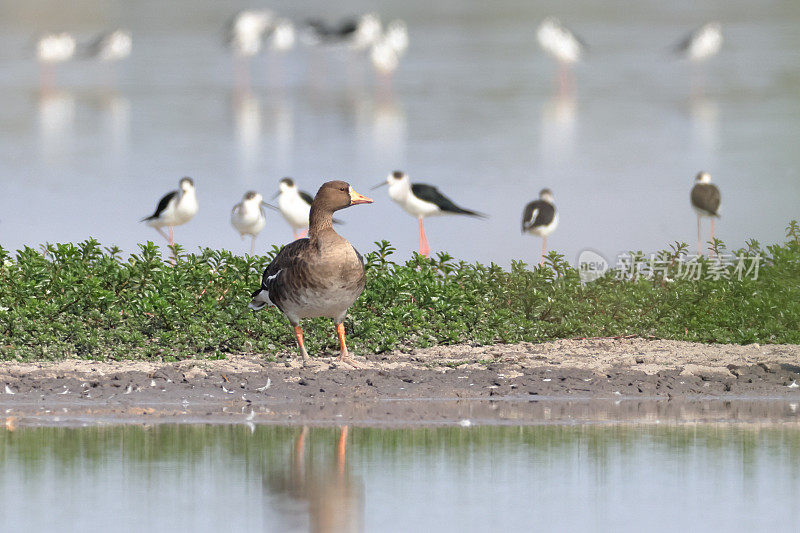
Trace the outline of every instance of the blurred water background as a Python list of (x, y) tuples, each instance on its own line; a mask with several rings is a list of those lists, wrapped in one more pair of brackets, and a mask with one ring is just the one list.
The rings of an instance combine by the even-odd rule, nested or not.
[[(752, 237), (764, 242), (781, 241), (788, 220), (800, 217), (800, 32), (800, 5), (794, 0), (620, 1), (378, 1), (374, 2), (305, 0), (269, 4), (278, 13), (298, 21), (314, 16), (332, 18), (374, 11), (385, 21), (400, 17), (408, 22), (411, 44), (389, 88), (376, 81), (367, 58), (350, 52), (301, 48), (283, 55), (267, 54), (253, 60), (250, 91), (234, 91), (232, 58), (222, 45), (223, 25), (233, 13), (252, 4), (211, 0), (30, 2), (0, 1), (0, 243), (8, 249), (94, 237), (132, 252), (140, 241), (162, 239), (137, 220), (153, 211), (158, 199), (187, 174), (196, 180), (201, 210), (194, 220), (176, 230), (176, 241), (191, 251), (200, 246), (223, 247), (242, 253), (249, 249), (229, 225), (229, 210), (249, 188), (271, 197), (281, 176), (291, 176), (312, 194), (324, 179), (347, 179), (362, 194), (396, 168), (406, 170), (413, 180), (435, 184), (458, 203), (491, 215), (486, 221), (457, 217), (431, 218), (426, 225), (433, 252), (444, 250), (459, 258), (508, 265), (513, 258), (538, 261), (539, 241), (519, 233), (522, 207), (545, 186), (553, 189), (562, 222), (548, 243), (572, 261), (587, 246), (612, 257), (623, 250), (655, 251), (674, 241), (694, 242), (696, 221), (687, 196), (697, 170), (708, 170), (722, 191), (723, 207), (716, 234), (735, 247)], [(58, 66), (56, 89), (42, 93), (32, 40), (42, 31), (65, 30), (84, 37), (121, 25), (134, 33), (133, 55), (115, 68), (81, 60)], [(389, 239), (405, 257), (417, 248), (417, 223), (389, 199), (384, 188), (375, 192), (376, 204), (343, 211), (341, 232), (365, 252), (379, 239)], [(577, 67), (577, 95), (557, 96), (554, 62), (537, 47), (535, 29), (542, 18), (555, 13), (590, 44), (585, 61)], [(714, 18), (722, 22), (725, 39), (721, 53), (698, 69), (671, 57), (668, 48), (692, 28)], [(291, 230), (276, 213), (270, 213), (257, 250), (290, 241)]]

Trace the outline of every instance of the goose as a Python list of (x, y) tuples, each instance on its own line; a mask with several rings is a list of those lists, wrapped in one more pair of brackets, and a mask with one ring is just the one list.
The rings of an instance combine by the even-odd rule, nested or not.
[(330, 181), (323, 184), (318, 191), (311, 206), (308, 237), (296, 240), (282, 248), (273, 261), (268, 265), (263, 274), (260, 288), (252, 293), (249, 308), (258, 311), (269, 305), (277, 307), (288, 319), (294, 329), (296, 339), (305, 366), (308, 359), (300, 323), (302, 318), (325, 317), (333, 318), (341, 349), (338, 361), (351, 364), (347, 347), (343, 322), (349, 309), (365, 288), (364, 260), (360, 253), (344, 238), (333, 229), (333, 212), (355, 205), (372, 203), (373, 200), (356, 192), (349, 184), (343, 181)]

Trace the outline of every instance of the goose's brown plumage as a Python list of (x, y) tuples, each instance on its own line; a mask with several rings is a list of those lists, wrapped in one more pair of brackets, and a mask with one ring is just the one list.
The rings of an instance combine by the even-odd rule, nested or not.
[(340, 360), (345, 360), (348, 354), (344, 336), (343, 321), (350, 306), (354, 303), (365, 287), (365, 277), (362, 257), (347, 240), (337, 234), (333, 227), (333, 212), (350, 206), (373, 201), (356, 192), (344, 181), (331, 181), (322, 185), (312, 203), (308, 238), (299, 239), (285, 246), (265, 270), (262, 279), (261, 288), (255, 291), (249, 308), (258, 310), (268, 305), (275, 305), (285, 314), (293, 326), (304, 362), (307, 356), (299, 323), (302, 318), (328, 317), (334, 320), (341, 345)]

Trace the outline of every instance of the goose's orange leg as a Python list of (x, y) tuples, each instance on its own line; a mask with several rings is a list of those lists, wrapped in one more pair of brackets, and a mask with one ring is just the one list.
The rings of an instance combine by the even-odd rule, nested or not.
[(339, 473), (343, 474), (344, 472), (346, 456), (346, 444), (348, 433), (348, 426), (344, 425), (341, 429), (341, 431), (336, 450), (337, 462), (339, 469)]
[(339, 361), (343, 362), (347, 362), (349, 353), (346, 345), (345, 336), (345, 332), (344, 328), (343, 323), (335, 324), (335, 328), (340, 342), (340, 346), (341, 350), (340, 352)]
[(294, 326), (295, 335), (302, 355), (303, 361), (303, 365), (305, 366), (308, 356), (306, 349), (304, 345), (303, 336), (303, 332), (300, 326)]

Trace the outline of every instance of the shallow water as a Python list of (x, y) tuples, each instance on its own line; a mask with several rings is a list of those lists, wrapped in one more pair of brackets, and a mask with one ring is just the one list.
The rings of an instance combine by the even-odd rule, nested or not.
[[(751, 237), (768, 243), (781, 240), (788, 220), (798, 217), (800, 158), (795, 146), (800, 130), (797, 65), (800, 61), (799, 11), (792, 1), (755, 4), (744, 0), (709, 0), (699, 9), (694, 2), (571, 2), (361, 2), (350, 0), (336, 5), (310, 0), (287, 4), (280, 12), (299, 20), (315, 14), (333, 17), (375, 9), (386, 20), (402, 16), (410, 26), (411, 47), (388, 92), (376, 83), (365, 60), (343, 52), (295, 51), (283, 57), (262, 57), (253, 63), (250, 92), (234, 92), (231, 60), (220, 46), (222, 25), (238, 6), (209, 0), (162, 2), (13, 2), (5, 0), (0, 29), (0, 245), (10, 248), (93, 237), (131, 252), (144, 239), (160, 239), (154, 231), (137, 223), (184, 174), (196, 178), (202, 209), (194, 221), (177, 229), (177, 241), (192, 250), (201, 245), (247, 251), (228, 222), (229, 210), (247, 188), (256, 188), (270, 197), (280, 176), (291, 175), (312, 192), (324, 178), (345, 178), (363, 193), (396, 167), (406, 169), (415, 180), (437, 184), (457, 202), (492, 215), (488, 221), (451, 217), (428, 220), (427, 229), (433, 250), (446, 250), (463, 259), (508, 263), (513, 257), (536, 261), (540, 242), (518, 234), (522, 207), (545, 185), (554, 190), (562, 221), (549, 243), (572, 260), (587, 246), (610, 257), (629, 248), (654, 251), (677, 239), (695, 243), (695, 218), (687, 200), (693, 177), (700, 168), (710, 171), (723, 192), (723, 215), (716, 234), (736, 247)], [(58, 68), (56, 89), (42, 94), (30, 42), (37, 32), (62, 28), (86, 36), (118, 24), (134, 31), (134, 55), (116, 70), (81, 61)], [(364, 251), (374, 240), (390, 239), (405, 256), (418, 245), (416, 223), (389, 200), (384, 190), (375, 191), (376, 204), (344, 211), (342, 232)], [(556, 13), (591, 44), (590, 54), (578, 70), (577, 97), (557, 97), (554, 90), (554, 64), (537, 49), (534, 27), (548, 13)], [(667, 48), (691, 28), (711, 18), (723, 21), (726, 41), (720, 55), (700, 70), (668, 57)], [(292, 231), (272, 212), (258, 250), (288, 241)]]
[(788, 530), (796, 523), (796, 503), (800, 493), (800, 431), (794, 426), (582, 426), (486, 427), (389, 430), (351, 428), (344, 439), (337, 428), (311, 428), (264, 426), (165, 425), (149, 427), (26, 428), (0, 433), (0, 529), (7, 531), (408, 531), (638, 530), (657, 531), (700, 530), (713, 523), (716, 529), (729, 531)]

